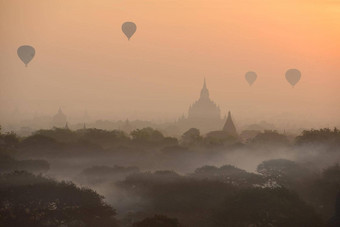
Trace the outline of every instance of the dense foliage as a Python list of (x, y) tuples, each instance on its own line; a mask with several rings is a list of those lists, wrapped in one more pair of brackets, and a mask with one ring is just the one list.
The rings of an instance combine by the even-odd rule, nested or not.
[(76, 187), (72, 182), (59, 182), (40, 176), (36, 176), (29, 173), (16, 171), (12, 173), (0, 175), (0, 226), (59, 226), (63, 224), (70, 226), (116, 226), (115, 211), (103, 202), (103, 198), (95, 192), (89, 189)]
[[(20, 138), (13, 133), (0, 133), (0, 226), (118, 226), (115, 210), (105, 203), (103, 198), (93, 190), (105, 196), (106, 203), (113, 204), (118, 210), (118, 218), (121, 226), (141, 227), (146, 226), (195, 226), (199, 227), (230, 226), (322, 226), (329, 222), (339, 220), (339, 208), (335, 208), (335, 200), (340, 190), (340, 155), (339, 130), (322, 129), (305, 131), (294, 140), (276, 131), (257, 132), (246, 140), (232, 140), (221, 136), (218, 131), (209, 135), (201, 135), (198, 129), (193, 128), (184, 133), (179, 139), (165, 136), (158, 130), (149, 127), (133, 130), (129, 135), (119, 130), (82, 129), (75, 131), (57, 128), (49, 130), (41, 130), (28, 137)], [(86, 185), (94, 190), (78, 187), (74, 183), (54, 180), (50, 178), (32, 174), (25, 171), (55, 176), (61, 179), (69, 179), (80, 185)], [(245, 158), (253, 165), (253, 173), (226, 163), (238, 164)]]

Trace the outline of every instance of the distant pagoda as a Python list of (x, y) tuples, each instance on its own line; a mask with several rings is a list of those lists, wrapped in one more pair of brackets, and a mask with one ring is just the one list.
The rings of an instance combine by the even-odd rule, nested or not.
[(55, 127), (61, 128), (65, 126), (67, 123), (67, 118), (66, 116), (62, 111), (60, 107), (56, 115), (53, 116), (52, 121), (52, 126)]
[(184, 132), (190, 128), (197, 128), (203, 133), (210, 132), (208, 131), (215, 130), (220, 127), (224, 123), (224, 119), (221, 119), (221, 111), (218, 105), (210, 99), (209, 91), (207, 87), (206, 80), (204, 79), (203, 86), (201, 90), (199, 99), (196, 101), (189, 107), (188, 118), (182, 117), (178, 120), (178, 125)]
[(229, 110), (227, 119), (222, 130), (223, 131), (229, 135), (233, 136), (237, 136), (237, 133), (236, 128), (232, 120), (230, 111)]
[(209, 95), (209, 91), (207, 88), (206, 84), (206, 80), (204, 79), (203, 87), (201, 90), (200, 94), (200, 98), (189, 107), (188, 115), (188, 119), (196, 121), (197, 120), (221, 120), (220, 116), (221, 114), (220, 108), (210, 99)]

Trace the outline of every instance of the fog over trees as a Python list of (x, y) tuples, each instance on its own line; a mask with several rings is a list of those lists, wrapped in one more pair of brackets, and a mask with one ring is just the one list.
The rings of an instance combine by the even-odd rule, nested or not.
[(260, 131), (251, 139), (244, 141), (231, 137), (224, 137), (211, 138), (211, 134), (202, 135), (198, 129), (191, 128), (178, 138), (165, 136), (158, 130), (149, 127), (134, 130), (129, 134), (119, 130), (108, 131), (91, 128), (86, 128), (74, 131), (67, 128), (56, 128), (49, 130), (39, 130), (27, 137), (20, 137), (13, 133), (1, 132), (0, 137), (0, 172), (0, 225), (5, 226), (155, 226), (333, 226), (339, 218), (338, 205), (336, 199), (340, 189), (340, 133), (338, 129), (314, 129), (304, 131), (293, 139), (276, 131)]

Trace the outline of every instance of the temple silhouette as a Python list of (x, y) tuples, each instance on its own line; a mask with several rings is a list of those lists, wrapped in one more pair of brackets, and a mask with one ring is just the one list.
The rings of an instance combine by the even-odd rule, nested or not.
[(60, 128), (65, 126), (67, 122), (67, 118), (66, 116), (61, 109), (60, 107), (58, 111), (53, 117), (52, 120), (52, 125), (53, 127), (57, 127)]
[(209, 90), (208, 90), (206, 81), (204, 78), (203, 86), (201, 90), (199, 99), (192, 104), (189, 108), (187, 117), (182, 116), (177, 123), (178, 127), (180, 128), (182, 132), (187, 130), (191, 128), (195, 128), (200, 129), (201, 133), (205, 133), (218, 130), (224, 131), (226, 133), (232, 135), (237, 135), (236, 129), (234, 124), (232, 120), (230, 110), (227, 117), (221, 118), (221, 111), (219, 106), (213, 101), (210, 98)]
[(229, 110), (228, 115), (228, 117), (222, 130), (224, 132), (228, 135), (237, 137), (238, 136), (235, 125), (234, 124), (232, 120), (231, 113)]
[(193, 121), (216, 121), (216, 122), (221, 120), (220, 116), (221, 114), (220, 108), (210, 99), (209, 95), (209, 91), (207, 88), (206, 84), (206, 80), (204, 78), (204, 82), (203, 87), (200, 94), (200, 98), (189, 107), (188, 116), (188, 120)]

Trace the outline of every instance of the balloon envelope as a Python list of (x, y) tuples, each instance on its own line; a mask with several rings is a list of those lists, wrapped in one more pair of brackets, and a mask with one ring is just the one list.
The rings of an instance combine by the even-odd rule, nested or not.
[(17, 53), (22, 62), (27, 66), (28, 63), (32, 60), (35, 55), (35, 49), (31, 46), (27, 45), (23, 45), (18, 48)]
[(246, 79), (250, 86), (254, 83), (257, 78), (257, 74), (255, 72), (251, 71), (250, 71), (246, 73), (245, 76)]
[(128, 39), (129, 40), (133, 35), (136, 31), (137, 27), (135, 23), (131, 22), (125, 22), (124, 24), (123, 22), (122, 29), (122, 30), (127, 37)]
[(299, 70), (295, 69), (291, 69), (287, 70), (287, 71), (285, 75), (287, 81), (293, 86), (297, 84), (301, 77), (301, 72)]

